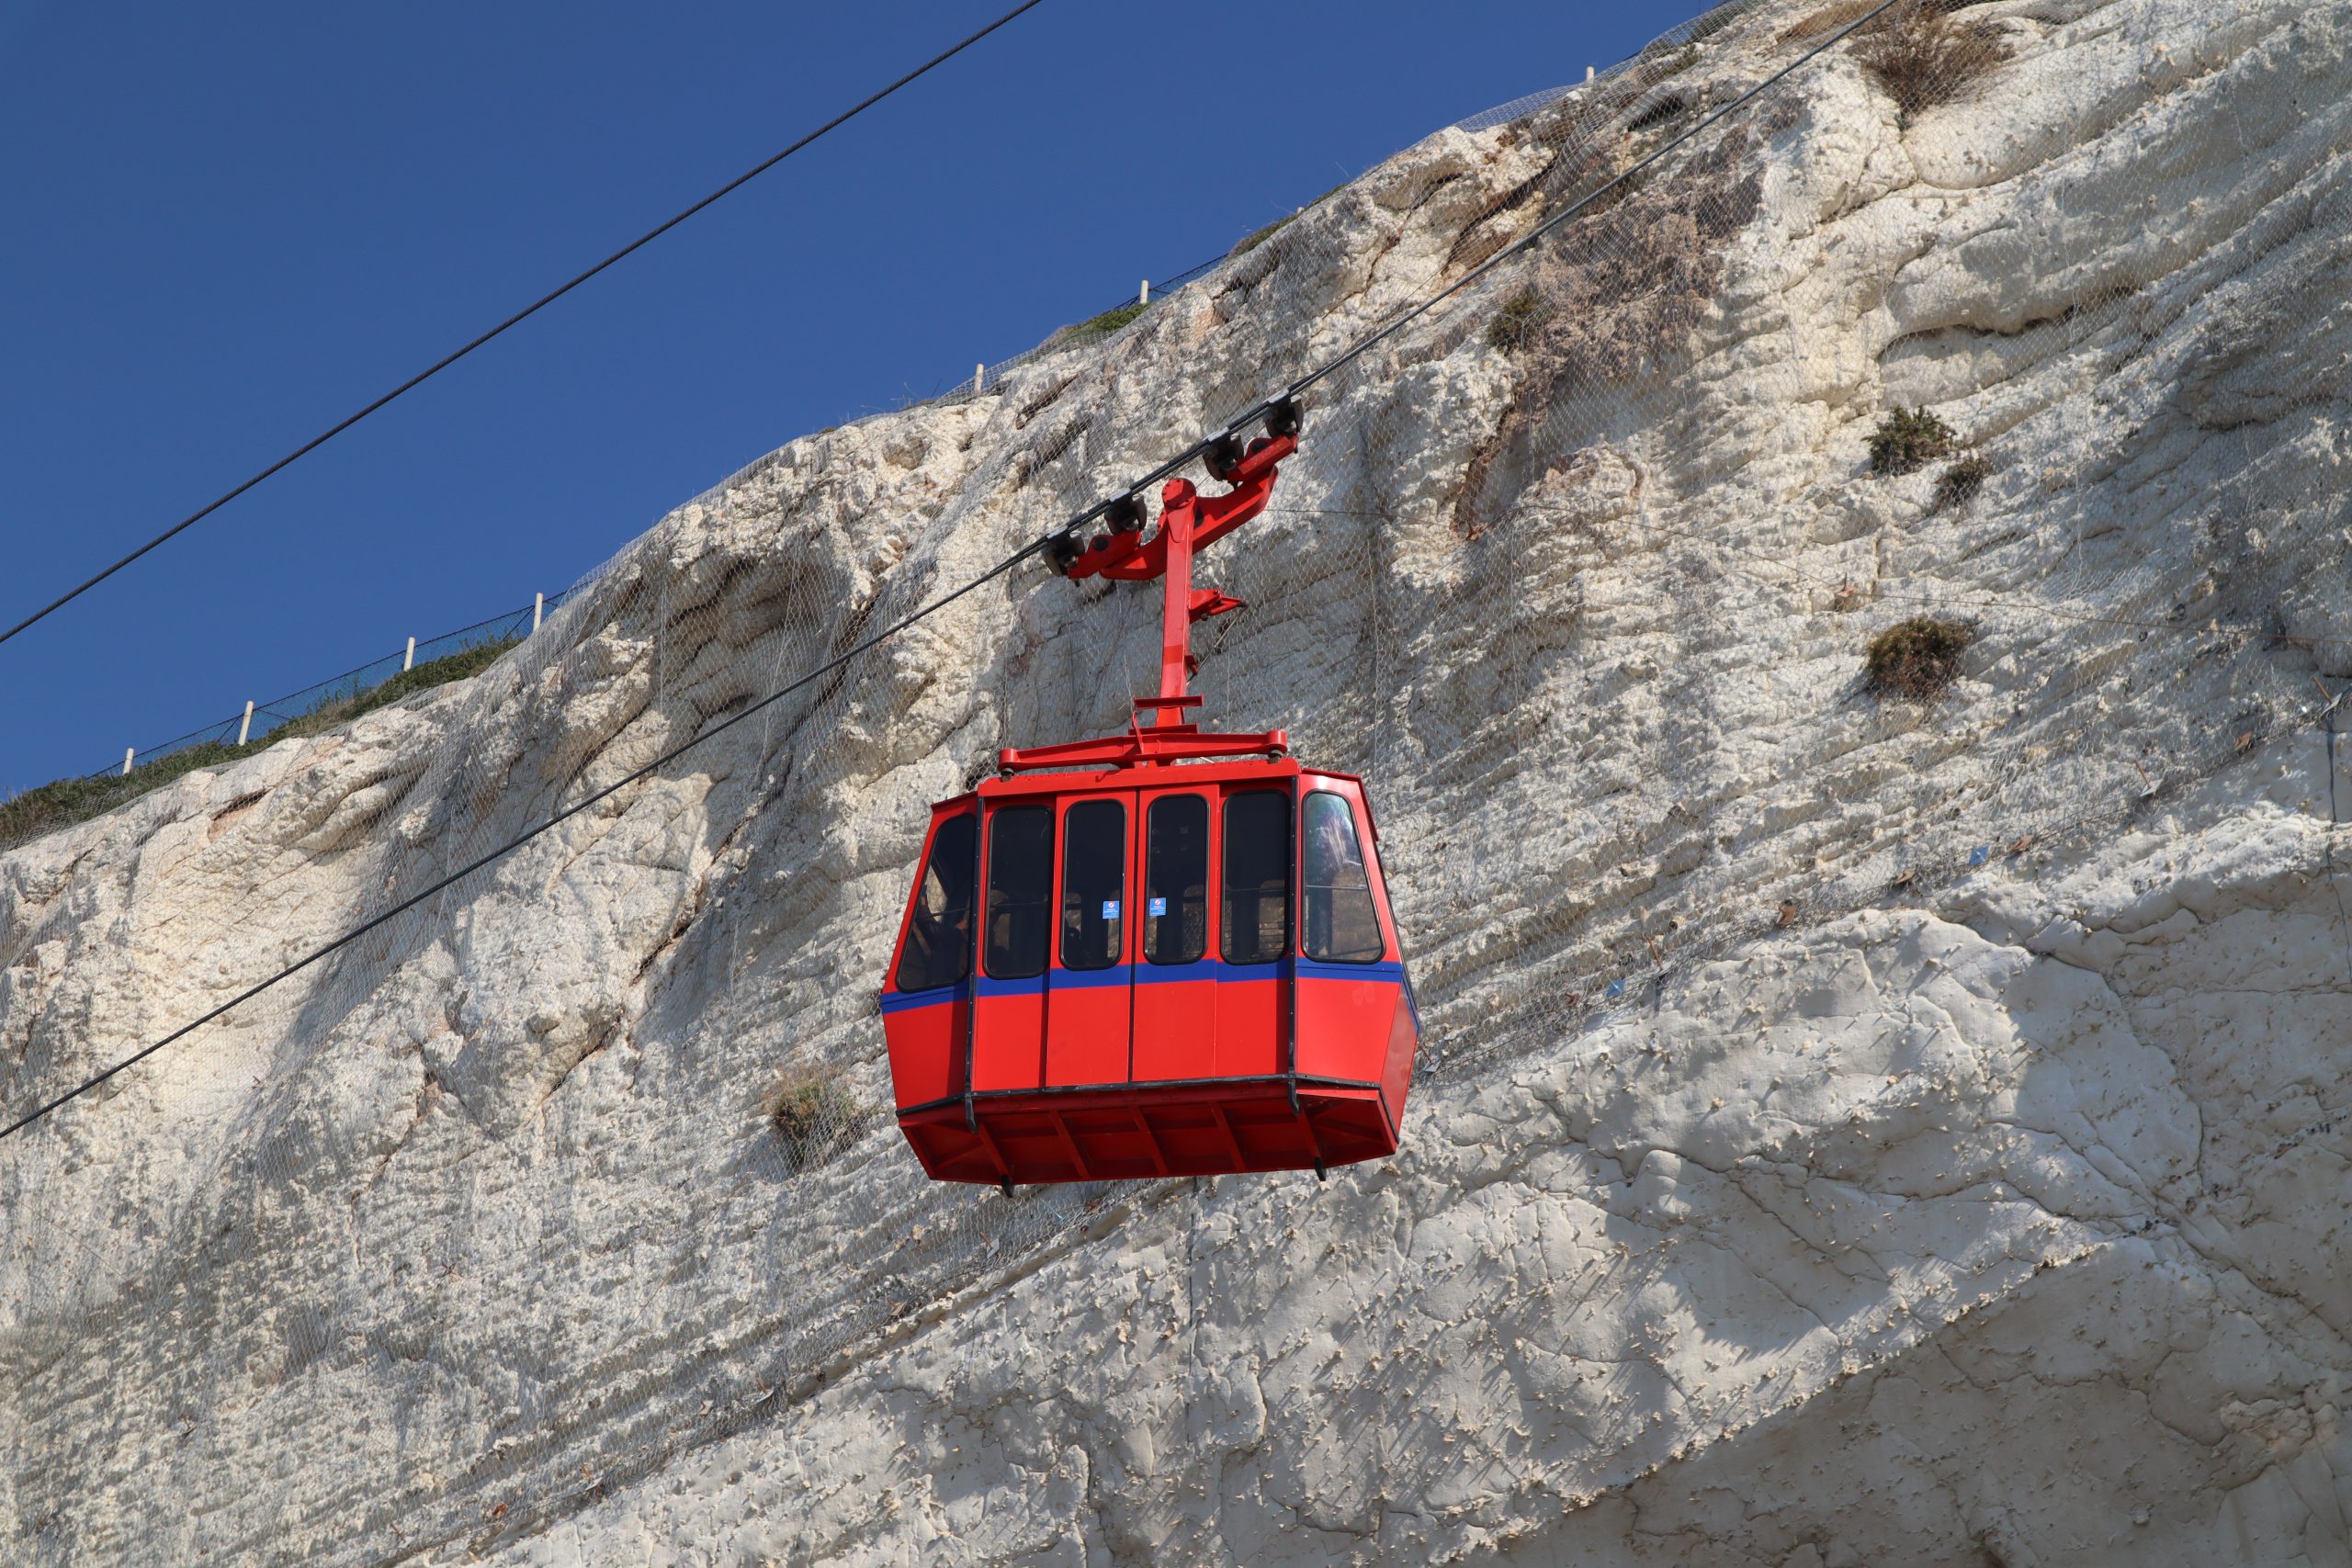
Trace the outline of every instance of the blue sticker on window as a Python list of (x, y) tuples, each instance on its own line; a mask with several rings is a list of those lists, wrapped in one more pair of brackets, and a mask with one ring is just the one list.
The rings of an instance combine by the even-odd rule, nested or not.
[(1148, 901), (1148, 914), (1152, 917), (1164, 917), (1167, 912), (1167, 900), (1165, 897), (1152, 897)]
[(1102, 906), (1102, 918), (1105, 920), (1114, 920), (1119, 917), (1120, 904), (1118, 900), (1103, 900)]

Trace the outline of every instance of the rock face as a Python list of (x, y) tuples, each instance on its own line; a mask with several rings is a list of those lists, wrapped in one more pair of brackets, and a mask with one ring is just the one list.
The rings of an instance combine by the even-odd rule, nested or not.
[[(253, 759), (0, 857), (0, 1075), (10, 1108), (37, 1105), (387, 908), (422, 901), (0, 1145), (0, 1540), (9, 1562), (868, 1562), (2320, 1563), (2350, 1562), (2352, 898), (2325, 704), (2351, 667), (2352, 4), (2326, 0), (1996, 0), (1953, 13), (1991, 68), (1939, 101), (1898, 103), (1847, 42), (1706, 125), (1857, 7), (1767, 0), (1530, 118), (1430, 137), (1103, 342), (1050, 347), (978, 395), (797, 441), (660, 524), (527, 643), (477, 680)], [(1372, 780), (1426, 1021), (1423, 1069), (1396, 1159), (1306, 1179), (984, 1193), (928, 1187), (893, 1129), (872, 1000), (930, 800), (960, 789), (994, 750), (1112, 728), (1152, 666), (1156, 600), (1015, 570), (835, 668), (828, 662), (1496, 255), (1495, 269), (1322, 383), (1270, 517), (1204, 563), (1254, 609), (1204, 663), (1211, 715)], [(1863, 644), (1912, 615), (1969, 624), (1954, 684), (1927, 703), (1864, 691)], [(1907, 475), (1872, 472), (1868, 439), (1888, 411), (1923, 405), (1962, 448)], [(778, 1094), (814, 1069), (843, 1073), (816, 1127), (780, 1128)], [(513, 856), (476, 858), (568, 810)]]

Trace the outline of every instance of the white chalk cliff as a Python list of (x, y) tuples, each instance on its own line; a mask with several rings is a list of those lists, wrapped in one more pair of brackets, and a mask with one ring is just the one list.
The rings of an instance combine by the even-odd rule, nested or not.
[[(1023, 1192), (928, 1185), (892, 1125), (874, 997), (931, 800), (962, 788), (994, 750), (1109, 728), (1150, 675), (1157, 599), (1019, 570), (772, 705), (0, 1145), (0, 1557), (11, 1562), (1001, 1563), (2322, 1564), (2352, 1562), (2352, 843), (2334, 826), (2324, 703), (2352, 666), (2352, 4), (2345, 0), (1991, 0), (1956, 12), (2007, 54), (1955, 101), (1904, 110), (1844, 43), (1319, 388), (1271, 514), (1202, 563), (1253, 609), (1202, 651), (1213, 723), (1292, 728), (1302, 753), (1371, 779), (1426, 1030), (1399, 1156), (1331, 1174)], [(662, 522), (489, 673), (158, 793), (0, 856), (0, 1093), (14, 1117), (950, 589), (1478, 262), (1797, 55), (1819, 0), (1768, 0), (1671, 55), (1514, 124), (1433, 135), (1111, 336), (1052, 348), (972, 396), (800, 439)], [(1922, 703), (1862, 689), (1869, 637), (1923, 614), (1974, 627), (1952, 689)], [(1980, 490), (1872, 472), (1866, 444), (1889, 410), (1925, 405), (1988, 461)], [(780, 1084), (811, 1064), (845, 1071), (820, 1135), (786, 1139), (771, 1115)], [(1549, 305), (1508, 348), (1487, 324), (1526, 290)]]

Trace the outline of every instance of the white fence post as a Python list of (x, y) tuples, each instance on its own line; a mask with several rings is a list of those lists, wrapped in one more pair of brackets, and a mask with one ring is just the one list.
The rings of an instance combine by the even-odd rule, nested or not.
[(1597, 73), (1595, 66), (1588, 65), (1586, 81), (1589, 85), (1595, 80)]
[(985, 375), (986, 367), (984, 363), (978, 363), (976, 367), (973, 389), (976, 394), (984, 391)]
[(123, 775), (128, 776), (132, 771), (135, 748), (126, 748), (122, 772)]
[(247, 743), (255, 704), (250, 698), (245, 704), (238, 735), (237, 745), (242, 747)]
[(534, 634), (538, 631), (542, 623), (545, 594), (537, 592), (535, 595), (532, 627)]
[(1144, 278), (1141, 283), (1139, 290), (1138, 300), (1138, 305), (1148, 305), (1150, 298), (1150, 282), (1149, 278)]
[(416, 639), (413, 635), (408, 637), (402, 668), (403, 672), (409, 671), (413, 667), (413, 659), (416, 644)]

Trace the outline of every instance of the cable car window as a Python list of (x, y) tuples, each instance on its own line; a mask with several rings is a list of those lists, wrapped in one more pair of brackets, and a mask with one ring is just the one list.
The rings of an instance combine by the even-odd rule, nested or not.
[(1167, 795), (1154, 801), (1148, 813), (1143, 953), (1153, 965), (1195, 962), (1204, 956), (1206, 947), (1208, 841), (1208, 806), (1203, 795)]
[(897, 987), (902, 992), (927, 990), (961, 981), (969, 971), (973, 873), (975, 869), (976, 818), (967, 813), (944, 820), (933, 836), (930, 852), (918, 881), (905, 942), (897, 973)]
[(985, 974), (995, 978), (1027, 978), (1044, 974), (1051, 918), (1052, 809), (1045, 805), (1002, 807), (991, 814), (986, 909)]
[(1222, 880), (1223, 913), (1220, 935), (1221, 955), (1227, 964), (1265, 963), (1283, 956), (1288, 945), (1291, 841), (1290, 801), (1286, 793), (1261, 789), (1229, 795), (1225, 802)]
[(1114, 800), (1089, 800), (1072, 805), (1065, 817), (1061, 906), (1061, 964), (1071, 970), (1097, 970), (1117, 964), (1123, 954), (1125, 851), (1125, 805)]
[(1328, 962), (1358, 963), (1378, 961), (1385, 947), (1374, 909), (1364, 860), (1348, 802), (1339, 795), (1318, 792), (1306, 795), (1304, 812), (1305, 956)]

